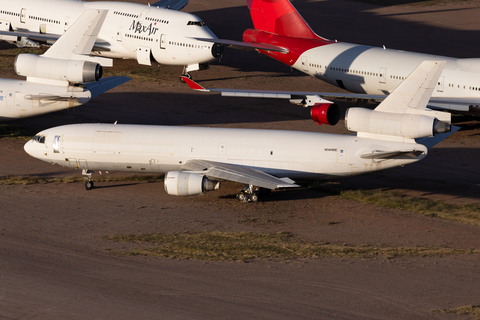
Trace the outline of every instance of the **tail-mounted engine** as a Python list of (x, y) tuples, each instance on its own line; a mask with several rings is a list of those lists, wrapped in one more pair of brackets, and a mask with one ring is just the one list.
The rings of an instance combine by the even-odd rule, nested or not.
[(411, 139), (427, 137), (432, 137), (437, 134), (445, 133), (451, 131), (451, 127), (450, 123), (438, 120), (437, 118), (420, 114), (402, 114), (371, 110), (363, 108), (348, 108), (345, 118), (345, 125), (348, 130), (358, 132), (402, 137)]
[(50, 58), (40, 56), (31, 54), (20, 54), (16, 57), (15, 64), (15, 71), (17, 75), (29, 77), (53, 80), (62, 81), (67, 81), (71, 83), (81, 83), (98, 81), (102, 76), (102, 67), (100, 64), (88, 61), (80, 60), (69, 60)]
[(189, 195), (197, 195), (202, 194), (206, 191), (210, 191), (219, 189), (219, 182), (210, 180), (206, 176), (194, 173), (174, 171), (170, 171), (165, 174), (164, 181), (164, 187), (167, 194), (172, 195), (184, 196)]
[(337, 104), (333, 104), (323, 103), (321, 104), (315, 104), (311, 109), (311, 117), (316, 123), (320, 125), (324, 124), (331, 125), (336, 125), (340, 118), (340, 110)]

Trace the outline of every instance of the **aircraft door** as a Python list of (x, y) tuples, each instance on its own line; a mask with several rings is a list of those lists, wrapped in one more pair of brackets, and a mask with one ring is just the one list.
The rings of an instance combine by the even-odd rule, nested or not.
[(68, 16), (65, 17), (64, 29), (65, 31), (69, 28), (70, 24), (70, 17)]
[(437, 92), (443, 92), (444, 90), (444, 78), (445, 77), (441, 76), (438, 81), (437, 86)]
[(122, 28), (121, 26), (117, 28), (117, 33), (116, 38), (118, 42), (122, 42), (123, 38), (123, 26)]
[(26, 8), (22, 8), (20, 14), (20, 21), (21, 23), (25, 23), (26, 21)]
[(379, 83), (386, 83), (386, 68), (380, 68), (379, 79)]
[(302, 65), (303, 71), (308, 71), (308, 60), (307, 56), (302, 56)]
[(161, 34), (160, 37), (160, 48), (162, 49), (166, 49), (166, 34)]

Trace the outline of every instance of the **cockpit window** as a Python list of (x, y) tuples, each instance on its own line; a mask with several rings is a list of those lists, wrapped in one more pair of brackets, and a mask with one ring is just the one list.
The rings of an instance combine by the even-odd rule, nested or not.
[(60, 153), (60, 148), (61, 136), (55, 136), (54, 138), (53, 145), (53, 149), (54, 153)]
[(45, 136), (43, 135), (36, 135), (31, 139), (37, 142), (38, 143), (44, 144), (45, 142)]
[(202, 27), (206, 25), (203, 21), (190, 21), (186, 24), (189, 25), (193, 25)]

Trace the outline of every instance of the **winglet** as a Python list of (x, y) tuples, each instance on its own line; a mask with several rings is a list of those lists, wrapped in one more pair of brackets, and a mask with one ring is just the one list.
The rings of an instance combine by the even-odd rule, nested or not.
[(201, 91), (208, 92), (209, 90), (203, 87), (189, 78), (185, 76), (181, 76), (181, 79), (192, 89), (197, 91)]

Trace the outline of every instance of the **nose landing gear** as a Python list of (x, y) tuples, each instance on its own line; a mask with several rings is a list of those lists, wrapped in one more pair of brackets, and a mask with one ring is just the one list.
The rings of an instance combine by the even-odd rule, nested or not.
[(94, 173), (92, 170), (87, 169), (83, 169), (82, 172), (83, 177), (84, 175), (84, 179), (87, 179), (85, 186), (86, 190), (90, 190), (94, 188), (94, 182), (92, 181), (92, 177)]

